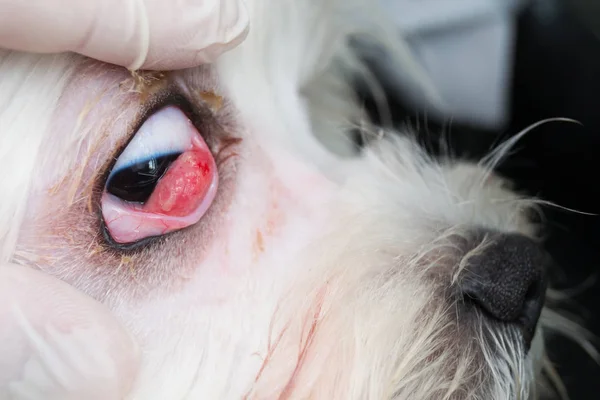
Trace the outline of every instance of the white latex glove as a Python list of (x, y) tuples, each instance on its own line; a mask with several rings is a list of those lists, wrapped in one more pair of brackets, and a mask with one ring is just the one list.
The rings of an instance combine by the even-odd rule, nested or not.
[(138, 368), (138, 348), (133, 340), (104, 306), (61, 281), (29, 268), (10, 264), (0, 264), (0, 400), (122, 400), (131, 388)]
[(0, 0), (0, 48), (42, 53), (74, 52), (106, 62), (124, 66), (132, 70), (142, 69), (165, 70), (185, 68), (212, 62), (223, 52), (235, 46), (245, 38), (249, 22), (243, 0)]

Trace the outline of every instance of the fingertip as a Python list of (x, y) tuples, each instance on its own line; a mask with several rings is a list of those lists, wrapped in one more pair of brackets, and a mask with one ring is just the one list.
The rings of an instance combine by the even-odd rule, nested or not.
[(248, 35), (249, 15), (244, 0), (216, 0), (169, 2), (158, 0), (114, 0), (73, 2), (67, 9), (60, 0), (49, 0), (32, 5), (18, 0), (0, 0), (0, 10), (3, 4), (8, 11), (0, 14), (0, 47), (23, 51), (46, 53), (73, 52), (108, 63), (126, 67), (132, 70), (143, 69), (165, 70), (187, 68), (214, 62), (219, 55), (239, 44)]
[[(150, 24), (154, 28), (150, 34), (149, 48), (143, 61), (138, 60), (128, 69), (167, 70), (174, 70), (194, 67), (215, 62), (222, 54), (240, 45), (246, 38), (250, 28), (249, 16), (244, 0), (208, 0), (202, 3), (185, 4), (185, 8), (165, 10), (161, 12), (154, 8), (148, 8)], [(177, 25), (165, 24), (170, 12)]]
[(29, 268), (12, 265), (0, 265), (0, 324), (3, 328), (0, 332), (0, 398), (28, 399), (40, 394), (45, 398), (120, 399), (128, 393), (137, 373), (139, 358), (139, 351), (136, 343), (104, 306), (61, 281)]
[(244, 41), (248, 34), (250, 25), (248, 12), (244, 0), (238, 0), (231, 6), (227, 6), (228, 2), (224, 1), (222, 4), (220, 15), (215, 17), (224, 21), (218, 30), (220, 33), (211, 45), (212, 49), (207, 49), (207, 54), (205, 58), (205, 62), (214, 62), (219, 55), (236, 47)]

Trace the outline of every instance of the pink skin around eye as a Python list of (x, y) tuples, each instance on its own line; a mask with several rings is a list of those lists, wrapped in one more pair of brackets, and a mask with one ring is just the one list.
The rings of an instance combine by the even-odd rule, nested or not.
[(158, 182), (154, 191), (146, 203), (142, 204), (128, 203), (108, 193), (104, 193), (102, 199), (102, 212), (106, 226), (113, 240), (118, 243), (131, 243), (148, 237), (162, 235), (190, 226), (198, 222), (208, 209), (216, 195), (218, 178), (217, 169), (213, 156), (204, 142), (197, 133), (192, 142), (191, 149), (181, 154), (171, 165), (165, 174)]

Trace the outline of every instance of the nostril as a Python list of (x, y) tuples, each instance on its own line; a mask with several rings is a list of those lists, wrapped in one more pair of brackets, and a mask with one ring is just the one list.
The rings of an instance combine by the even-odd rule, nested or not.
[(529, 287), (526, 293), (523, 308), (521, 315), (520, 322), (523, 328), (531, 338), (533, 335), (543, 307), (545, 299), (546, 285), (546, 280), (544, 275), (542, 275), (539, 280), (533, 281)]
[(501, 322), (516, 323), (521, 326), (528, 342), (533, 335), (545, 300), (546, 280), (546, 270), (549, 262), (549, 258), (543, 249), (531, 239), (525, 236), (517, 234), (509, 234), (493, 233), (487, 235), (487, 244), (482, 252), (470, 258), (461, 278), (459, 286), (462, 296), (468, 303), (473, 304), (487, 315)]

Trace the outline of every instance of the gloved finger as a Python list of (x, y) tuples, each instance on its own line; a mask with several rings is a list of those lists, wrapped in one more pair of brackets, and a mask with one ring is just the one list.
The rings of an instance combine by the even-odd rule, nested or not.
[(248, 27), (248, 17), (243, 0), (89, 0), (0, 0), (0, 47), (16, 50), (45, 53), (72, 51), (106, 62), (124, 66), (132, 70), (143, 69), (166, 70), (185, 68), (212, 62), (223, 52), (236, 45), (245, 38)]
[(61, 281), (32, 269), (15, 265), (0, 264), (0, 399), (29, 400), (39, 399), (52, 400), (115, 400), (124, 398), (133, 383), (138, 366), (138, 352), (136, 344), (104, 306)]

